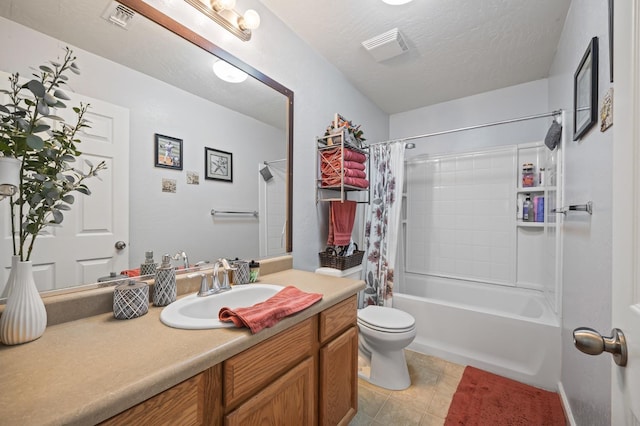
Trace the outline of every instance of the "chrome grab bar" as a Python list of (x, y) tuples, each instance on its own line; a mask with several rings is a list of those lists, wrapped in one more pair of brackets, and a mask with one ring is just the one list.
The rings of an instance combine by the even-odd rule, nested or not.
[(591, 215), (593, 214), (593, 203), (594, 202), (590, 201), (585, 204), (579, 205), (572, 205), (551, 210), (552, 213), (562, 214), (566, 214), (570, 211), (582, 211), (586, 212)]

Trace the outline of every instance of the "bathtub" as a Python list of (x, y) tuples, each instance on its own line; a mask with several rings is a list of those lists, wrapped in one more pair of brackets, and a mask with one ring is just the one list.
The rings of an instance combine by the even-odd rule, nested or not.
[(465, 365), (469, 365), (534, 386), (556, 391), (560, 380), (561, 344), (561, 333), (558, 319), (540, 291), (422, 275), (406, 273), (394, 295), (393, 306), (411, 314), (416, 320), (417, 336), (408, 349)]

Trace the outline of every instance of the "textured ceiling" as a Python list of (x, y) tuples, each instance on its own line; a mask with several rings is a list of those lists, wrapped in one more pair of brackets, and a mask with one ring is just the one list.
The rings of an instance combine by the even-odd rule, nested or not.
[[(415, 0), (403, 6), (390, 6), (379, 0), (330, 0), (316, 1), (260, 0), (263, 4), (287, 24), (290, 28), (334, 65), (362, 92), (387, 113), (396, 113), (547, 77), (571, 0)], [(401, 55), (378, 64), (360, 43), (396, 27), (400, 29), (410, 49)]]

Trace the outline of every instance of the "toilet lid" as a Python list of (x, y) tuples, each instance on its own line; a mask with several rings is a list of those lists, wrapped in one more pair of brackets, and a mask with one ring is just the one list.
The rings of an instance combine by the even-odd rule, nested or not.
[(363, 309), (359, 310), (357, 315), (358, 319), (358, 322), (365, 326), (378, 330), (394, 332), (401, 332), (409, 330), (415, 326), (415, 319), (409, 314), (403, 311), (397, 309), (386, 307), (370, 305)]

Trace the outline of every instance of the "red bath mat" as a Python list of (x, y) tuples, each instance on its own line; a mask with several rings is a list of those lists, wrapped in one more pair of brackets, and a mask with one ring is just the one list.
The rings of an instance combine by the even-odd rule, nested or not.
[(467, 366), (451, 403), (445, 423), (446, 426), (460, 425), (469, 426), (498, 426), (502, 425), (515, 426), (562, 426), (566, 425), (565, 417), (558, 394), (540, 389), (469, 366)]

